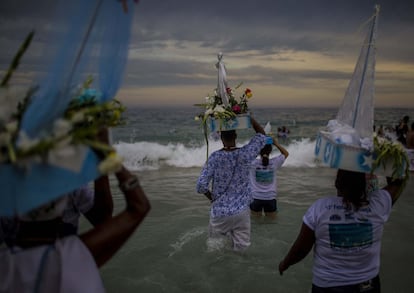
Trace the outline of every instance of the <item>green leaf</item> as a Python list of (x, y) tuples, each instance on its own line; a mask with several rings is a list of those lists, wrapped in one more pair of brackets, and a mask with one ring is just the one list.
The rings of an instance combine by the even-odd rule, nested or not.
[(29, 46), (34, 35), (34, 31), (33, 31), (28, 34), (28, 35), (20, 47), (18, 51), (12, 61), (7, 72), (0, 85), (2, 87), (6, 86), (8, 82), (12, 76), (14, 71), (16, 70), (20, 63), (20, 60)]

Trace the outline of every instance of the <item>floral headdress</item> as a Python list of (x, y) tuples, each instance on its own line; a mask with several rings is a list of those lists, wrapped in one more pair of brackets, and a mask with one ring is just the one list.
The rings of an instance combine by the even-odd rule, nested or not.
[(205, 98), (205, 102), (200, 104), (194, 104), (200, 107), (205, 111), (196, 116), (194, 120), (201, 121), (207, 146), (207, 158), (208, 156), (208, 134), (207, 123), (208, 119), (214, 119), (219, 120), (221, 124), (223, 121), (233, 119), (240, 114), (247, 114), (249, 110), (248, 105), (248, 100), (253, 96), (251, 89), (246, 88), (238, 98), (236, 95), (236, 91), (240, 88), (243, 83), (239, 83), (234, 89), (228, 86), (226, 77), (227, 75), (225, 66), (222, 61), (223, 53), (218, 53), (218, 61), (216, 65), (218, 72), (218, 85), (213, 95), (209, 94)]
[(248, 101), (252, 96), (252, 91), (248, 88), (246, 88), (240, 97), (236, 98), (235, 93), (238, 88), (243, 84), (241, 83), (234, 88), (234, 89), (227, 87), (225, 92), (229, 95), (229, 100), (228, 105), (224, 105), (222, 98), (218, 94), (217, 89), (214, 90), (214, 95), (210, 95), (210, 94), (205, 97), (205, 103), (200, 104), (196, 104), (196, 106), (200, 106), (206, 110), (195, 117), (196, 121), (201, 119), (204, 124), (208, 118), (221, 119), (227, 119), (236, 117), (236, 115), (248, 113)]

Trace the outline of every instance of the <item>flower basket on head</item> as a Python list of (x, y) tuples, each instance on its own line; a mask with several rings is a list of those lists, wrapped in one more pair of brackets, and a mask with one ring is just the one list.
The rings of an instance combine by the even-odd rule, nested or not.
[(241, 96), (237, 99), (234, 95), (235, 90), (239, 88), (241, 85), (240, 83), (234, 90), (230, 88), (226, 89), (228, 100), (227, 105), (218, 94), (216, 89), (214, 95), (205, 97), (206, 103), (196, 105), (205, 108), (205, 111), (197, 116), (195, 120), (201, 120), (203, 124), (208, 125), (210, 132), (249, 128), (251, 127), (250, 116), (248, 109), (247, 101), (252, 95), (251, 90), (247, 88)]
[(223, 55), (219, 52), (216, 66), (218, 70), (218, 85), (213, 95), (208, 95), (205, 99), (205, 103), (195, 105), (201, 107), (205, 110), (194, 118), (196, 120), (200, 120), (202, 124), (207, 145), (207, 157), (208, 155), (208, 131), (213, 132), (226, 131), (230, 130), (251, 128), (250, 115), (248, 105), (248, 101), (252, 96), (252, 91), (247, 87), (239, 97), (236, 96), (236, 91), (241, 87), (242, 83), (238, 84), (234, 89), (228, 86), (226, 78), (226, 69), (222, 59)]

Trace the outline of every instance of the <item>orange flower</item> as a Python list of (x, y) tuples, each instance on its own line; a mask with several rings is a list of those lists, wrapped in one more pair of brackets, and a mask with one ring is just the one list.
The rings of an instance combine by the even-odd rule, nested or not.
[(252, 97), (252, 91), (248, 88), (246, 88), (245, 93), (245, 94), (248, 98)]

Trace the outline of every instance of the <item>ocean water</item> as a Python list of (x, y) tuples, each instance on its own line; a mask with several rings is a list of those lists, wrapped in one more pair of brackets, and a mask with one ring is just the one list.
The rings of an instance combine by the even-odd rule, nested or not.
[[(128, 124), (112, 130), (113, 143), (124, 160), (127, 167), (139, 176), (142, 185), (152, 204), (152, 211), (122, 249), (100, 270), (107, 292), (168, 292), (172, 293), (187, 292), (310, 292), (312, 260), (311, 253), (301, 262), (289, 268), (282, 277), (278, 273), (278, 265), (297, 236), (306, 209), (317, 199), (323, 196), (335, 194), (334, 184), (335, 170), (319, 165), (314, 161), (313, 154), (317, 131), (335, 117), (337, 109), (315, 108), (280, 108), (252, 109), (253, 116), (264, 126), (269, 120), (273, 131), (283, 125), (290, 129), (289, 139), (279, 141), (291, 153), (284, 165), (278, 172), (278, 200), (279, 212), (276, 220), (272, 222), (261, 220), (252, 222), (251, 248), (241, 256), (225, 248), (212, 249), (206, 244), (209, 215), (209, 203), (204, 196), (196, 193), (195, 184), (206, 158), (207, 149), (200, 123), (193, 120), (199, 111), (196, 107), (183, 108), (130, 108), (126, 114)], [(393, 209), (389, 222), (385, 225), (381, 258), (381, 279), (383, 292), (413, 292), (411, 278), (413, 270), (414, 254), (414, 180), (410, 179), (407, 187)], [(375, 109), (375, 125), (394, 126), (406, 114), (414, 119), (414, 109)], [(111, 177), (111, 182), (116, 212), (124, 208), (124, 202), (115, 179)], [(254, 132), (250, 129), (238, 131), (238, 144), (243, 146)], [(221, 147), (221, 142), (209, 139), (209, 153)], [(87, 230), (87, 224), (83, 222), (82, 227)], [(385, 178), (380, 178), (381, 185), (385, 182)]]

